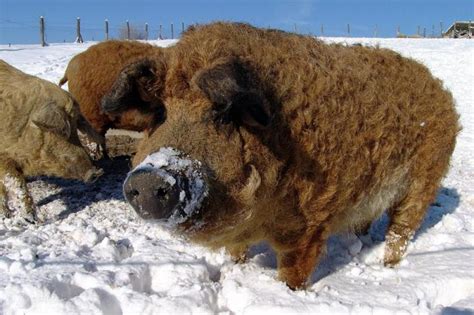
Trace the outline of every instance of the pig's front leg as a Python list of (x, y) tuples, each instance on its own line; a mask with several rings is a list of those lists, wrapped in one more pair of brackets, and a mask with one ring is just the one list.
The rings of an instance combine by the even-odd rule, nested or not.
[(8, 207), (8, 198), (7, 191), (5, 187), (2, 182), (1, 180), (0, 183), (0, 218), (9, 218), (11, 214), (10, 210)]
[(4, 154), (0, 154), (0, 214), (6, 217), (11, 216), (11, 212), (8, 206), (8, 191), (17, 200), (21, 207), (22, 212), (21, 215), (22, 219), (29, 223), (34, 223), (37, 221), (36, 214), (36, 208), (27, 188), (26, 181), (15, 161)]
[(280, 280), (285, 282), (293, 290), (303, 289), (306, 287), (308, 279), (319, 261), (322, 253), (323, 253), (326, 245), (326, 238), (321, 235), (317, 234), (302, 239), (291, 249), (277, 251), (278, 265), (278, 275)]

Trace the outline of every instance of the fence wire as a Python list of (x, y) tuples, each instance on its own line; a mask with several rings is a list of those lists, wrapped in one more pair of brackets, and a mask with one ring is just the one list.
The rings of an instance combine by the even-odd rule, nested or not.
[[(327, 26), (322, 24), (314, 29), (304, 26), (299, 27), (299, 25), (295, 23), (291, 31), (298, 33), (316, 36), (378, 37), (376, 36), (381, 33), (381, 28), (376, 24), (373, 28), (347, 24), (338, 28), (333, 26)], [(188, 24), (183, 22), (170, 24), (158, 23), (134, 23), (130, 22), (131, 34), (139, 37), (134, 39), (145, 39), (146, 34), (148, 34), (148, 39), (162, 39), (179, 38), (182, 32)], [(71, 23), (57, 23), (50, 21), (45, 16), (45, 37), (48, 42), (74, 42), (77, 36), (76, 29), (76, 21), (71, 21)], [(434, 24), (429, 27), (418, 26), (415, 32), (406, 34), (400, 31), (400, 25), (393, 28), (393, 37), (440, 38), (443, 34), (443, 22)], [(39, 19), (37, 23), (16, 21), (10, 19), (0, 18), (0, 35), (10, 32), (40, 32)], [(82, 38), (87, 41), (98, 41), (106, 39), (106, 19), (101, 23), (90, 23), (82, 21), (80, 26)], [(114, 23), (108, 20), (108, 39), (125, 39), (127, 32), (123, 30), (126, 29), (126, 21)], [(148, 33), (145, 29), (145, 24), (148, 24)]]

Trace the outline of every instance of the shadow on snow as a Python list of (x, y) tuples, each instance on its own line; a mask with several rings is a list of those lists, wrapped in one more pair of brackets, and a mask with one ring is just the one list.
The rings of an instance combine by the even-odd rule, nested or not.
[[(349, 253), (347, 241), (345, 241), (345, 237), (336, 235), (329, 238), (327, 245), (327, 251), (326, 255), (322, 257), (316, 269), (313, 273), (311, 277), (310, 285), (317, 282), (328, 275), (342, 268), (354, 259)], [(413, 238), (414, 241), (422, 234), (427, 232), (440, 221), (446, 215), (454, 212), (460, 203), (460, 196), (455, 188), (442, 187), (438, 192), (436, 199), (430, 206), (420, 227)], [(277, 268), (277, 259), (275, 253), (267, 243), (261, 243), (252, 247), (249, 252), (249, 258), (262, 267)], [(364, 247), (372, 247), (384, 241), (386, 232), (389, 222), (388, 216), (385, 213), (381, 218), (373, 222), (368, 235), (360, 236)]]
[(87, 184), (77, 180), (68, 180), (59, 178), (47, 177), (41, 177), (33, 178), (33, 180), (40, 180), (48, 184), (60, 187), (60, 191), (50, 195), (38, 201), (37, 202), (38, 208), (56, 200), (61, 200), (66, 209), (57, 215), (59, 219), (65, 218), (70, 214), (78, 212), (96, 202), (108, 200), (124, 200), (122, 192), (122, 185), (130, 168), (130, 157), (116, 157), (111, 160), (100, 160), (95, 164), (104, 170), (104, 175), (99, 178), (95, 183)]

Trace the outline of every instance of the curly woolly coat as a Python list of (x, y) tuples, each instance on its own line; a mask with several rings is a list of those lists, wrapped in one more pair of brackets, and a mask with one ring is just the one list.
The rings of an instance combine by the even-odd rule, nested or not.
[[(212, 170), (215, 180), (209, 203), (200, 215), (198, 228), (191, 222), (183, 223), (183, 228), (194, 240), (212, 247), (225, 246), (237, 258), (242, 258), (247, 245), (267, 239), (277, 253), (280, 278), (293, 288), (302, 287), (324, 250), (326, 240), (332, 234), (349, 230), (364, 231), (385, 209), (389, 210), (390, 222), (386, 240), (385, 265), (395, 265), (406, 251), (407, 243), (417, 229), (447, 170), (459, 128), (457, 115), (452, 97), (424, 66), (387, 49), (324, 43), (314, 38), (235, 23), (215, 23), (190, 28), (176, 46), (164, 49), (164, 55), (154, 61), (166, 64), (166, 73), (158, 73), (161, 94), (154, 93), (166, 108), (166, 120), (142, 142), (134, 161), (135, 165), (160, 148), (171, 146), (201, 161)], [(111, 91), (117, 95), (123, 84), (117, 81)]]

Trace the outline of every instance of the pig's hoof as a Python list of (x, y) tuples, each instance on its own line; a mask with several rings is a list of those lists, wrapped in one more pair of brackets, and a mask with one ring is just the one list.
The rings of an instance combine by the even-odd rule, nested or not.
[(384, 266), (386, 267), (393, 268), (397, 265), (398, 265), (402, 258), (403, 253), (401, 251), (405, 249), (401, 249), (398, 245), (397, 247), (396, 244), (390, 243), (391, 244), (386, 244), (384, 256)]
[(392, 230), (387, 233), (384, 254), (384, 266), (392, 268), (399, 264), (399, 263), (406, 253), (409, 241), (411, 237), (412, 233), (409, 231), (402, 231), (398, 233)]
[(35, 211), (34, 212), (32, 211), (33, 212), (28, 212), (21, 215), (20, 220), (24, 222), (21, 223), (28, 224), (37, 224), (38, 222), (39, 221)]
[(11, 218), (12, 214), (12, 213), (9, 208), (5, 205), (1, 205), (3, 206), (0, 206), (0, 219), (6, 219)]
[(386, 245), (385, 249), (384, 258), (384, 266), (386, 267), (393, 268), (397, 266), (401, 260), (402, 258), (402, 254), (399, 249), (400, 248), (394, 248), (393, 243), (391, 247)]
[(231, 258), (234, 263), (244, 263), (246, 262), (248, 258), (247, 254), (248, 250), (248, 247), (246, 246), (236, 246), (238, 247), (228, 248), (227, 249), (228, 253), (230, 254)]
[(238, 263), (240, 264), (245, 263), (248, 259), (247, 252), (245, 251), (238, 253), (231, 253), (231, 258), (234, 263)]
[(299, 290), (303, 290), (307, 288), (307, 279), (300, 276), (290, 277), (285, 277), (284, 275), (280, 274), (279, 276), (279, 280), (285, 282), (288, 287), (292, 290), (295, 291)]
[(384, 266), (390, 268), (394, 268), (399, 264), (400, 260), (401, 259), (395, 260), (397, 259), (391, 259), (387, 260), (387, 258), (384, 258)]
[(305, 290), (307, 287), (307, 283), (305, 282), (297, 284), (293, 284), (288, 282), (286, 282), (287, 287), (289, 288), (293, 291)]

